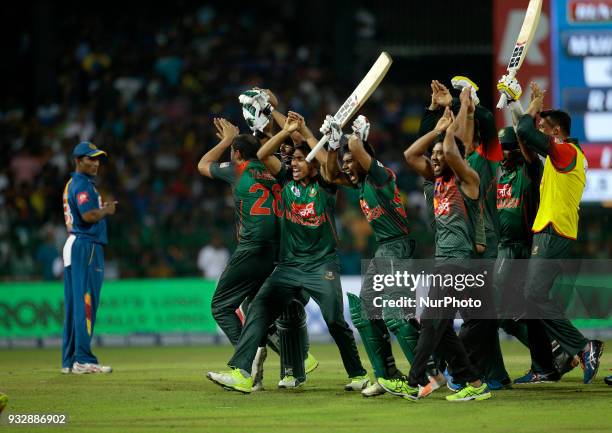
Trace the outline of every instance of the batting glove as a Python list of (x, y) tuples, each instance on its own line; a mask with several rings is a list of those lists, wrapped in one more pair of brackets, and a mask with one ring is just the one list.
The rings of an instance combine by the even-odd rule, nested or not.
[(463, 76), (454, 76), (451, 80), (451, 85), (460, 92), (464, 87), (469, 86), (471, 87), (471, 98), (475, 105), (479, 105), (479, 99), (477, 93), (479, 87), (472, 80), (467, 77)]
[(367, 141), (370, 129), (370, 123), (368, 119), (363, 115), (359, 115), (354, 121), (352, 125), (352, 129), (355, 134), (359, 136), (362, 141), (363, 142)]
[(501, 94), (505, 95), (509, 101), (518, 101), (522, 93), (522, 89), (516, 78), (512, 78), (507, 75), (503, 75), (501, 79), (497, 82), (497, 88)]
[(328, 145), (331, 150), (337, 150), (340, 146), (340, 141), (342, 134), (342, 130), (339, 122), (331, 115), (327, 115), (320, 129), (321, 133), (329, 136)]

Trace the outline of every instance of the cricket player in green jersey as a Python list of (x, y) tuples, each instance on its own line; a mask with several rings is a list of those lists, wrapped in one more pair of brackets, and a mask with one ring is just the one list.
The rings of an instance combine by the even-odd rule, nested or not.
[[(466, 262), (475, 255), (474, 235), (478, 212), (479, 176), (465, 161), (463, 152), (459, 148), (454, 136), (459, 131), (460, 123), (455, 120), (450, 108), (446, 107), (443, 115), (432, 130), (413, 143), (403, 154), (411, 167), (425, 178), (434, 182), (434, 211), (436, 222), (436, 273), (444, 275), (465, 272), (470, 265)], [(492, 397), (489, 388), (480, 379), (468, 357), (465, 347), (453, 329), (453, 318), (457, 308), (449, 307), (437, 311), (427, 306), (421, 315), (421, 329), (408, 380), (397, 379), (393, 380), (379, 379), (379, 383), (392, 394), (416, 401), (419, 397), (419, 388), (429, 384), (426, 372), (428, 359), (436, 352), (446, 360), (456, 382), (466, 385), (456, 393), (446, 397), (448, 401), (484, 400)], [(444, 288), (434, 284), (429, 289), (429, 298), (439, 299), (452, 293), (453, 288)], [(433, 144), (431, 160), (424, 156)], [(462, 119), (467, 108), (463, 106)]]
[[(374, 371), (375, 379), (371, 385), (362, 391), (362, 395), (369, 397), (384, 394), (385, 390), (378, 382), (378, 378), (391, 379), (401, 377), (402, 373), (397, 369), (391, 349), (389, 330), (393, 332), (409, 362), (413, 362), (418, 333), (418, 324), (409, 320), (410, 313), (393, 309), (384, 309), (376, 306), (375, 298), (392, 294), (373, 291), (373, 275), (390, 273), (387, 262), (391, 263), (393, 259), (411, 259), (415, 249), (415, 242), (410, 235), (408, 218), (397, 188), (395, 174), (375, 158), (373, 149), (367, 141), (370, 125), (366, 117), (362, 115), (358, 116), (352, 126), (354, 134), (344, 137), (337, 121), (328, 115), (321, 129), (322, 133), (330, 135), (327, 166), (334, 183), (358, 189), (360, 208), (374, 231), (378, 247), (374, 259), (369, 263), (359, 297), (348, 293), (351, 318), (360, 335)], [(338, 165), (338, 152), (341, 156), (341, 172)]]
[[(224, 388), (246, 393), (252, 392), (253, 380), (249, 372), (260, 341), (264, 338), (268, 327), (291, 301), (303, 291), (309, 294), (319, 306), (328, 328), (338, 347), (350, 381), (345, 387), (346, 390), (360, 390), (367, 386), (368, 379), (358, 354), (353, 334), (343, 316), (343, 304), (337, 253), (337, 242), (333, 215), (335, 204), (336, 187), (324, 180), (317, 170), (317, 163), (308, 163), (305, 158), (316, 140), (303, 123), (303, 118), (296, 113), (290, 112), (283, 130), (263, 145), (258, 152), (258, 157), (282, 186), (280, 197), (284, 216), (282, 220), (280, 256), (279, 263), (254, 299), (247, 313), (245, 325), (233, 357), (228, 363), (230, 371), (221, 373), (209, 372), (207, 377)], [(310, 144), (295, 145), (290, 173), (274, 154), (290, 134), (298, 130)]]
[[(499, 237), (499, 225), (496, 204), (497, 171), (502, 154), (492, 113), (484, 107), (475, 103), (474, 90), (475, 84), (465, 77), (453, 77), (453, 83), (456, 88), (462, 88), (459, 98), (453, 98), (447, 88), (438, 81), (434, 80), (431, 85), (432, 91), (431, 104), (425, 112), (420, 129), (420, 134), (431, 130), (436, 122), (442, 115), (444, 108), (449, 107), (458, 117), (462, 106), (467, 105), (465, 121), (460, 121), (461, 125), (458, 134), (465, 146), (467, 163), (479, 174), (480, 181), (479, 220), (477, 224), (475, 241), (477, 245), (475, 259), (481, 259), (490, 261), (487, 271), (487, 275), (492, 275)], [(511, 381), (504, 367), (496, 321), (492, 320), (467, 320), (461, 326), (460, 337), (465, 340), (466, 348), (471, 359), (482, 373), (493, 390), (509, 386)], [(489, 287), (489, 291), (482, 294), (488, 297), (487, 302), (493, 303), (493, 287)], [(452, 378), (448, 377), (451, 389), (458, 389), (460, 384), (453, 385)], [(457, 84), (457, 78), (462, 78), (461, 85)], [(479, 226), (484, 225), (484, 230)]]
[[(240, 135), (238, 128), (223, 118), (217, 118), (214, 122), (220, 142), (202, 157), (198, 165), (199, 172), (204, 176), (225, 181), (231, 185), (235, 204), (235, 214), (238, 244), (218, 282), (211, 304), (213, 316), (230, 341), (234, 345), (238, 342), (242, 329), (242, 324), (235, 310), (247, 299), (252, 299), (274, 268), (278, 255), (280, 231), (280, 210), (277, 198), (280, 193), (280, 186), (258, 159), (256, 153), (260, 146), (259, 140), (251, 135)], [(280, 323), (282, 329), (296, 327), (291, 325), (301, 324), (300, 347), (286, 348), (280, 351), (281, 357), (293, 360), (306, 357), (306, 370), (312, 371), (319, 363), (308, 352), (308, 342), (303, 311), (303, 307), (294, 318), (288, 317)], [(267, 353), (263, 344), (253, 365), (255, 381), (255, 391), (262, 387), (263, 365)], [(231, 145), (231, 162), (217, 163), (226, 150)], [(275, 351), (279, 351), (277, 340), (282, 340), (274, 333), (270, 339), (269, 344)], [(274, 332), (273, 326), (269, 331)], [(293, 306), (291, 311), (297, 310)]]

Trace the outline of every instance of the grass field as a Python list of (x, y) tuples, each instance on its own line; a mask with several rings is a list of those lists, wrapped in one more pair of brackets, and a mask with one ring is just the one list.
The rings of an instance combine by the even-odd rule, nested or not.
[[(477, 431), (489, 433), (504, 432), (612, 432), (612, 389), (601, 380), (612, 366), (612, 355), (605, 354), (598, 377), (593, 385), (582, 385), (580, 368), (569, 374), (558, 384), (525, 386), (495, 393), (493, 398), (485, 402), (449, 403), (445, 401), (446, 389), (438, 391), (428, 398), (415, 403), (388, 395), (366, 399), (357, 394), (342, 391), (346, 378), (334, 345), (313, 345), (312, 350), (321, 363), (302, 389), (284, 392), (275, 388), (278, 377), (278, 356), (271, 354), (266, 365), (266, 391), (248, 396), (223, 390), (203, 377), (206, 371), (223, 369), (232, 349), (228, 346), (213, 347), (98, 348), (97, 353), (102, 360), (116, 368), (112, 375), (60, 375), (58, 350), (0, 350), (0, 389), (9, 395), (10, 401), (2, 416), (4, 424), (8, 414), (35, 413), (67, 413), (70, 419), (64, 428), (12, 426), (1, 425), (0, 429), (8, 431), (141, 432), (284, 432), (404, 432), (435, 433)], [(505, 343), (503, 347), (507, 366), (513, 378), (522, 373), (528, 365), (528, 352), (517, 343)], [(405, 360), (399, 367), (408, 372)]]

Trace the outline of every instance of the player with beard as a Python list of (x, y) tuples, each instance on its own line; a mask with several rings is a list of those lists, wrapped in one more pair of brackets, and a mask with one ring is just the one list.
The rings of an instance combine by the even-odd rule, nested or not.
[[(337, 253), (337, 243), (333, 215), (335, 204), (336, 187), (324, 180), (317, 170), (318, 162), (308, 163), (305, 159), (316, 140), (305, 125), (302, 117), (296, 113), (290, 112), (283, 130), (266, 142), (258, 152), (258, 157), (282, 186), (280, 197), (285, 216), (282, 221), (280, 262), (255, 297), (248, 311), (244, 328), (232, 358), (228, 363), (230, 371), (221, 373), (209, 372), (207, 376), (214, 382), (227, 389), (248, 393), (252, 392), (253, 380), (249, 371), (257, 350), (258, 342), (264, 338), (268, 327), (292, 301), (297, 296), (303, 291), (309, 294), (319, 306), (328, 328), (338, 347), (350, 381), (345, 387), (346, 390), (361, 390), (367, 385), (368, 379), (359, 357), (352, 332), (343, 318), (343, 305)], [(290, 173), (274, 154), (290, 134), (298, 130), (309, 143), (295, 146)]]
[[(425, 112), (420, 129), (420, 134), (430, 131), (435, 123), (442, 115), (443, 110), (448, 106), (458, 117), (462, 106), (466, 104), (465, 121), (461, 121), (458, 133), (465, 145), (467, 162), (479, 175), (480, 180), (479, 219), (476, 229), (476, 253), (473, 258), (482, 260), (487, 266), (487, 275), (493, 275), (494, 260), (497, 256), (499, 233), (499, 225), (496, 204), (497, 171), (502, 154), (492, 113), (478, 102), (474, 83), (466, 77), (453, 77), (452, 82), (454, 87), (461, 90), (460, 98), (453, 98), (446, 86), (435, 80), (431, 84), (432, 91), (431, 104)], [(504, 367), (496, 321), (484, 319), (465, 320), (461, 327), (460, 335), (471, 359), (492, 389), (498, 389), (511, 386), (511, 381)], [(453, 381), (451, 375), (447, 375), (449, 389), (458, 390), (462, 385)], [(489, 303), (493, 303), (493, 287), (488, 284), (488, 291), (483, 293)]]
[[(596, 376), (603, 351), (603, 341), (589, 340), (565, 317), (556, 301), (549, 296), (555, 280), (562, 269), (562, 260), (569, 258), (578, 233), (579, 205), (585, 186), (587, 161), (576, 139), (570, 138), (571, 117), (561, 110), (543, 110), (544, 93), (537, 84), (531, 83), (531, 101), (525, 113), (520, 117), (517, 128), (517, 135), (527, 148), (546, 158), (540, 189), (540, 204), (532, 228), (534, 234), (530, 261), (526, 277), (529, 284), (524, 287), (528, 317), (527, 322), (531, 355), (545, 371), (542, 375), (531, 371), (517, 381), (521, 383), (538, 383), (548, 381), (557, 381), (560, 377), (554, 366), (553, 357), (548, 344), (549, 340), (556, 340), (565, 352), (572, 357), (578, 354), (584, 370), (583, 383), (591, 383)], [(518, 85), (515, 78), (503, 77), (499, 84), (500, 91)]]
[[(382, 296), (382, 292), (374, 292), (373, 287), (373, 275), (390, 273), (387, 264), (393, 259), (406, 260), (412, 258), (416, 244), (409, 234), (409, 221), (396, 184), (396, 175), (375, 158), (374, 150), (367, 141), (370, 125), (366, 117), (359, 115), (352, 125), (353, 134), (347, 137), (343, 135), (339, 125), (332, 116), (328, 115), (320, 131), (330, 135), (327, 166), (335, 183), (358, 189), (361, 210), (373, 229), (378, 245), (374, 258), (369, 264), (359, 297), (348, 293), (352, 322), (359, 332), (363, 343), (374, 370), (375, 380), (370, 386), (362, 391), (362, 395), (369, 397), (385, 393), (385, 389), (378, 383), (378, 378), (393, 379), (401, 377), (401, 372), (397, 369), (391, 349), (389, 330), (394, 333), (407, 359), (412, 363), (414, 359), (414, 351), (418, 337), (418, 325), (414, 319), (410, 320), (410, 313), (394, 309), (385, 309), (375, 306), (374, 298)], [(342, 173), (338, 169), (338, 152), (341, 156)], [(393, 296), (390, 292), (385, 296)]]
[[(413, 143), (404, 153), (409, 166), (425, 178), (434, 182), (434, 211), (436, 222), (436, 265), (435, 274), (445, 275), (469, 272), (467, 261), (475, 255), (475, 225), (478, 217), (479, 175), (466, 163), (463, 151), (454, 138), (461, 126), (447, 106), (443, 115), (432, 130)], [(466, 384), (464, 388), (446, 397), (448, 401), (484, 400), (492, 397), (489, 388), (480, 379), (470, 361), (463, 345), (453, 328), (453, 318), (457, 309), (450, 307), (436, 310), (427, 306), (421, 315), (421, 329), (408, 381), (397, 380), (391, 381), (380, 379), (379, 383), (394, 394), (413, 400), (419, 399), (419, 386), (427, 386), (430, 380), (426, 377), (427, 361), (435, 352), (445, 359), (453, 373), (455, 381)], [(429, 298), (440, 299), (453, 293), (454, 288), (440, 287), (434, 284), (429, 290)], [(433, 144), (431, 160), (424, 156)], [(467, 106), (463, 103), (462, 110), (467, 110)], [(462, 119), (465, 113), (460, 113)]]

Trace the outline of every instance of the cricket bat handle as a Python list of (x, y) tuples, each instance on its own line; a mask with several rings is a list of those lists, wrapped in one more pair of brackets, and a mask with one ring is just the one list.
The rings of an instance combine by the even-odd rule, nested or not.
[(502, 94), (501, 93), (500, 98), (497, 104), (497, 108), (500, 109), (500, 110), (505, 108), (507, 104), (507, 96), (504, 94)]
[(309, 164), (315, 157), (317, 152), (327, 143), (329, 139), (329, 135), (325, 134), (327, 135), (323, 135), (323, 136), (315, 146), (309, 153), (306, 158), (306, 160)]
[[(504, 109), (507, 105), (507, 97), (506, 95), (502, 93), (498, 102), (497, 107), (499, 110)], [(513, 69), (509, 71), (508, 70), (508, 75), (511, 79), (515, 78), (517, 70)]]

